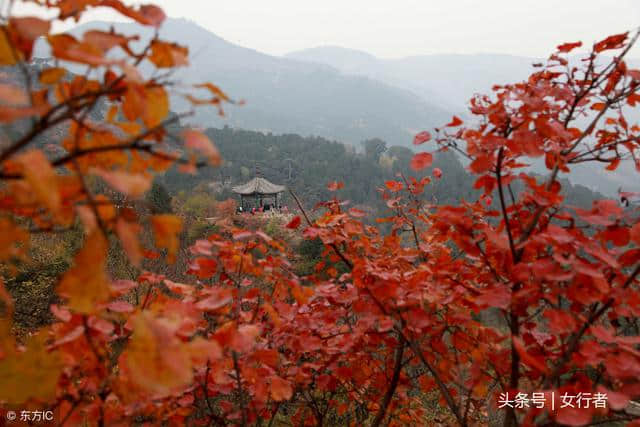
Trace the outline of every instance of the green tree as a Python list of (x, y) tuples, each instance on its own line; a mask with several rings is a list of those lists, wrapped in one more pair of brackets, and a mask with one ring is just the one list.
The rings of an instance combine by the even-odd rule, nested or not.
[(171, 204), (171, 197), (165, 186), (158, 181), (154, 181), (150, 190), (146, 196), (146, 200), (148, 204), (150, 210), (153, 214), (172, 213), (173, 210)]

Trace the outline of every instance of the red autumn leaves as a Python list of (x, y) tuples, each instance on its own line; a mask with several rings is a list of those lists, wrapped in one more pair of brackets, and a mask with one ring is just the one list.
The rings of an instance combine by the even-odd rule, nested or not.
[(432, 164), (433, 160), (433, 154), (424, 152), (414, 155), (410, 163), (410, 166), (413, 170), (418, 171), (428, 167)]
[[(433, 159), (433, 154), (424, 152), (414, 155), (410, 163), (410, 167), (415, 171), (419, 171), (432, 165)], [(431, 139), (431, 135), (427, 130), (419, 133), (414, 137), (413, 144), (416, 145), (420, 145), (430, 141)], [(458, 116), (453, 116), (452, 121), (445, 125), (445, 127), (457, 127), (464, 123)], [(443, 175), (439, 168), (434, 170), (434, 174), (438, 179)]]
[[(60, 302), (50, 307), (55, 321), (23, 340), (15, 340), (10, 321), (16, 305), (2, 285), (0, 299), (7, 315), (0, 319), (0, 336), (2, 343), (0, 400), (42, 408), (56, 407), (67, 424), (129, 425), (142, 419), (151, 424), (269, 424), (285, 419), (293, 425), (317, 425), (332, 420), (414, 425), (428, 423), (435, 404), (444, 424), (486, 424), (490, 389), (531, 388), (593, 392), (606, 383), (612, 406), (601, 412), (523, 410), (513, 415), (517, 421), (581, 425), (617, 415), (637, 394), (640, 369), (637, 333), (627, 323), (640, 315), (637, 293), (640, 256), (640, 224), (634, 211), (621, 208), (616, 201), (596, 201), (589, 210), (566, 205), (558, 177), (579, 162), (591, 161), (607, 170), (638, 154), (639, 129), (611, 111), (612, 105), (636, 105), (638, 94), (632, 83), (640, 73), (619, 58), (597, 71), (581, 63), (584, 79), (565, 79), (555, 65), (535, 72), (524, 82), (494, 87), (494, 96), (474, 99), (472, 112), (479, 120), (452, 119), (433, 138), (441, 149), (462, 149), (482, 195), (453, 206), (428, 204), (422, 193), (430, 178), (405, 177), (383, 183), (390, 212), (370, 225), (359, 208), (346, 211), (336, 196), (321, 206), (301, 237), (321, 244), (321, 255), (302, 276), (297, 272), (298, 248), (258, 230), (241, 228), (231, 218), (181, 252), (186, 222), (173, 215), (143, 215), (128, 206), (147, 192), (151, 177), (181, 162), (192, 172), (202, 157), (217, 166), (222, 158), (205, 133), (190, 129), (176, 137), (188, 157), (157, 150), (166, 136), (170, 85), (144, 79), (135, 67), (136, 53), (127, 45), (136, 39), (111, 32), (90, 32), (81, 37), (50, 33), (49, 22), (38, 18), (10, 19), (0, 40), (0, 62), (9, 66), (29, 57), (35, 36), (48, 35), (57, 59), (110, 68), (97, 79), (67, 75), (63, 68), (46, 68), (38, 76), (44, 87), (31, 93), (0, 85), (0, 99), (35, 100), (29, 110), (8, 107), (0, 110), (3, 122), (34, 115), (44, 130), (51, 124), (45, 113), (56, 107), (56, 117), (68, 117), (68, 136), (60, 143), (61, 157), (50, 158), (27, 140), (27, 149), (1, 149), (0, 260), (10, 266), (30, 260), (31, 231), (65, 233), (70, 227), (80, 227), (83, 244), (56, 286)], [(89, 6), (108, 6), (145, 25), (160, 26), (165, 14), (155, 6), (128, 7), (117, 1), (62, 0), (54, 4), (60, 17), (79, 18)], [(187, 65), (189, 51), (179, 44), (154, 40), (143, 56), (158, 69)], [(186, 96), (194, 106), (231, 101), (217, 85), (206, 83), (195, 87), (203, 96)], [(111, 103), (105, 125), (81, 121), (83, 111), (91, 108), (97, 92)], [(108, 275), (111, 251), (121, 248), (128, 257), (127, 272), (135, 280), (116, 280)], [(522, 173), (526, 158), (544, 156), (550, 176), (542, 178)], [(572, 118), (572, 105), (603, 114), (604, 122), (584, 125)], [(593, 54), (626, 47), (627, 33), (596, 42)], [(433, 153), (419, 152), (410, 163), (418, 172), (433, 165)], [(118, 46), (129, 62), (113, 62), (106, 54)], [(414, 136), (415, 146), (433, 141), (426, 130)], [(166, 264), (186, 258), (186, 274)], [(299, 230), (303, 219), (295, 215), (284, 227)], [(581, 43), (560, 44), (559, 53), (573, 52)], [(499, 315), (498, 325), (482, 319), (491, 310)], [(333, 180), (326, 189), (336, 193), (345, 183)], [(513, 182), (520, 182), (523, 190), (511, 193)], [(440, 179), (443, 171), (434, 167), (431, 175)], [(113, 192), (128, 198), (117, 203)]]

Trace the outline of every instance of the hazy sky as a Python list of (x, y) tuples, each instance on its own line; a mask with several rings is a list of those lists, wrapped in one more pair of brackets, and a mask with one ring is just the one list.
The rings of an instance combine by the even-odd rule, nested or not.
[[(294, 50), (324, 45), (335, 45), (364, 50), (381, 57), (389, 58), (432, 53), (477, 53), (481, 52), (502, 53), (527, 56), (547, 56), (559, 42), (580, 40), (589, 44), (611, 34), (633, 29), (640, 26), (640, 0), (397, 0), (391, 1), (365, 0), (155, 0), (172, 17), (184, 17), (194, 21), (229, 41), (267, 53), (280, 55)], [(95, 13), (91, 18), (110, 19), (103, 13)], [(633, 56), (640, 57), (640, 47)]]

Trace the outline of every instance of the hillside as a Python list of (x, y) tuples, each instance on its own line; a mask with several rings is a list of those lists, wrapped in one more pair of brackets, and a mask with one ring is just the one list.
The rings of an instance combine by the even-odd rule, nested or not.
[[(474, 177), (468, 173), (457, 156), (450, 152), (436, 154), (432, 167), (417, 173), (408, 167), (413, 151), (401, 146), (388, 146), (381, 140), (371, 140), (370, 144), (380, 148), (358, 153), (343, 144), (316, 137), (304, 137), (294, 134), (275, 135), (226, 127), (221, 129), (209, 128), (205, 133), (217, 144), (225, 163), (219, 168), (202, 170), (196, 175), (188, 175), (172, 170), (160, 178), (160, 182), (173, 194), (183, 191), (188, 193), (199, 185), (206, 185), (218, 200), (237, 197), (231, 191), (231, 187), (247, 181), (255, 175), (256, 171), (272, 182), (284, 185), (296, 192), (308, 207), (313, 207), (316, 203), (329, 199), (335, 195), (326, 188), (329, 181), (337, 180), (344, 182), (344, 188), (337, 193), (338, 197), (357, 205), (366, 206), (368, 210), (380, 213), (387, 210), (379, 190), (387, 180), (396, 180), (398, 172), (408, 176), (431, 176), (433, 168), (442, 169), (442, 179), (434, 179), (425, 189), (424, 198), (440, 204), (456, 204), (463, 199), (476, 200), (481, 193), (473, 189)], [(562, 183), (568, 204), (588, 206), (599, 196), (582, 185), (572, 185), (564, 179)], [(293, 201), (285, 193), (285, 202), (293, 206)], [(516, 193), (521, 186), (517, 182), (515, 186)]]

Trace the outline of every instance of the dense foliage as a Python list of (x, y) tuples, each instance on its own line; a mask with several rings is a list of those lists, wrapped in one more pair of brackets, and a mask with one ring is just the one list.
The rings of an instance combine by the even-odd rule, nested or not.
[[(424, 151), (408, 158), (411, 170), (378, 184), (389, 213), (374, 220), (386, 229), (365, 222), (366, 212), (336, 198), (345, 188), (340, 172), (326, 188), (333, 196), (310, 215), (297, 198), (300, 213), (279, 229), (310, 241), (299, 248), (319, 262), (302, 276), (291, 265), (296, 255), (270, 224), (271, 235), (255, 227), (240, 228), (233, 216), (233, 201), (218, 204), (216, 225), (186, 251), (179, 248), (185, 219), (174, 214), (167, 192), (151, 183), (154, 176), (175, 166), (186, 173), (221, 164), (220, 152), (204, 132), (170, 126), (178, 117), (169, 115), (169, 90), (197, 105), (233, 102), (219, 87), (207, 82), (188, 90), (170, 79), (173, 68), (187, 65), (187, 48), (155, 37), (141, 52), (128, 46), (132, 39), (113, 32), (89, 31), (80, 38), (50, 32), (50, 20), (10, 17), (0, 28), (0, 64), (26, 69), (36, 37), (46, 36), (56, 59), (85, 65), (88, 73), (65, 80), (65, 68), (43, 68), (35, 86), (27, 69), (22, 85), (0, 84), (0, 122), (22, 121), (25, 130), (0, 147), (0, 259), (7, 282), (20, 286), (15, 277), (38, 251), (38, 236), (75, 232), (84, 240), (71, 265), (55, 264), (60, 273), (49, 306), (52, 319), (23, 334), (12, 326), (19, 316), (14, 298), (2, 287), (3, 316), (0, 323), (0, 399), (5, 409), (56, 410), (56, 423), (65, 425), (235, 425), (359, 425), (484, 424), (499, 418), (506, 425), (559, 424), (574, 425), (620, 420), (638, 424), (629, 403), (640, 396), (639, 327), (640, 224), (636, 212), (610, 200), (597, 200), (587, 210), (566, 203), (559, 177), (577, 163), (591, 162), (611, 170), (637, 158), (639, 127), (623, 117), (640, 99), (640, 71), (627, 68), (624, 58), (638, 36), (615, 35), (595, 44), (579, 68), (567, 64), (566, 55), (581, 43), (564, 44), (526, 82), (496, 87), (492, 95), (473, 98), (470, 109), (478, 120), (468, 126), (455, 116), (434, 138), (441, 150), (456, 150), (467, 157), (480, 197), (439, 205), (423, 195), (433, 181), (447, 181), (447, 171), (433, 167), (430, 178), (419, 172), (432, 165), (434, 154)], [(118, 0), (61, 0), (45, 4), (61, 19), (78, 18), (89, 8), (103, 5), (147, 26), (160, 27), (165, 14), (155, 6), (128, 7)], [(547, 399), (570, 393), (608, 393), (607, 406), (495, 408), (500, 393), (540, 393)], [(320, 144), (338, 162), (382, 164), (382, 141), (368, 141), (363, 158), (347, 154), (338, 144)], [(34, 141), (46, 131), (65, 123), (65, 135), (47, 155)], [(109, 276), (114, 247), (127, 259), (136, 279)], [(312, 174), (329, 173), (329, 160), (316, 161), (311, 143), (300, 161)], [(543, 157), (549, 172), (547, 178), (521, 173), (530, 157)], [(99, 102), (108, 102), (105, 120), (92, 120), (90, 114)], [(136, 68), (147, 61), (159, 70), (146, 78)], [(425, 130), (414, 137), (417, 146), (430, 142), (433, 136)], [(183, 256), (189, 259), (186, 273), (170, 268)], [(287, 145), (255, 144), (265, 160), (270, 148)], [(146, 209), (136, 208), (147, 192)], [(247, 134), (265, 141), (270, 136)]]
[[(226, 127), (222, 129), (208, 129), (204, 132), (214, 141), (224, 160), (220, 167), (203, 169), (196, 175), (184, 174), (174, 167), (158, 178), (173, 195), (183, 191), (188, 194), (199, 186), (208, 185), (210, 194), (218, 199), (237, 198), (231, 191), (231, 187), (247, 181), (257, 173), (275, 183), (286, 185), (311, 207), (330, 198), (333, 194), (326, 187), (327, 180), (337, 180), (344, 183), (340, 196), (370, 213), (369, 220), (389, 209), (380, 195), (386, 181), (396, 179), (398, 174), (411, 175), (413, 171), (410, 166), (414, 151), (402, 146), (387, 146), (386, 142), (379, 139), (363, 141), (361, 150), (356, 151), (350, 146), (316, 137), (304, 137), (293, 134), (277, 135)], [(474, 187), (474, 177), (466, 171), (458, 156), (451, 151), (435, 153), (434, 162), (440, 171), (440, 179), (434, 179), (424, 190), (423, 199), (442, 204), (456, 204), (464, 200), (476, 200), (482, 191)], [(573, 185), (563, 178), (561, 191), (567, 198), (568, 203), (584, 207), (589, 206), (599, 196), (582, 185)], [(285, 193), (285, 203), (291, 208), (295, 207), (295, 202)], [(435, 168), (432, 164), (420, 173), (431, 176)], [(524, 187), (519, 183), (514, 183), (513, 191), (518, 194)]]

